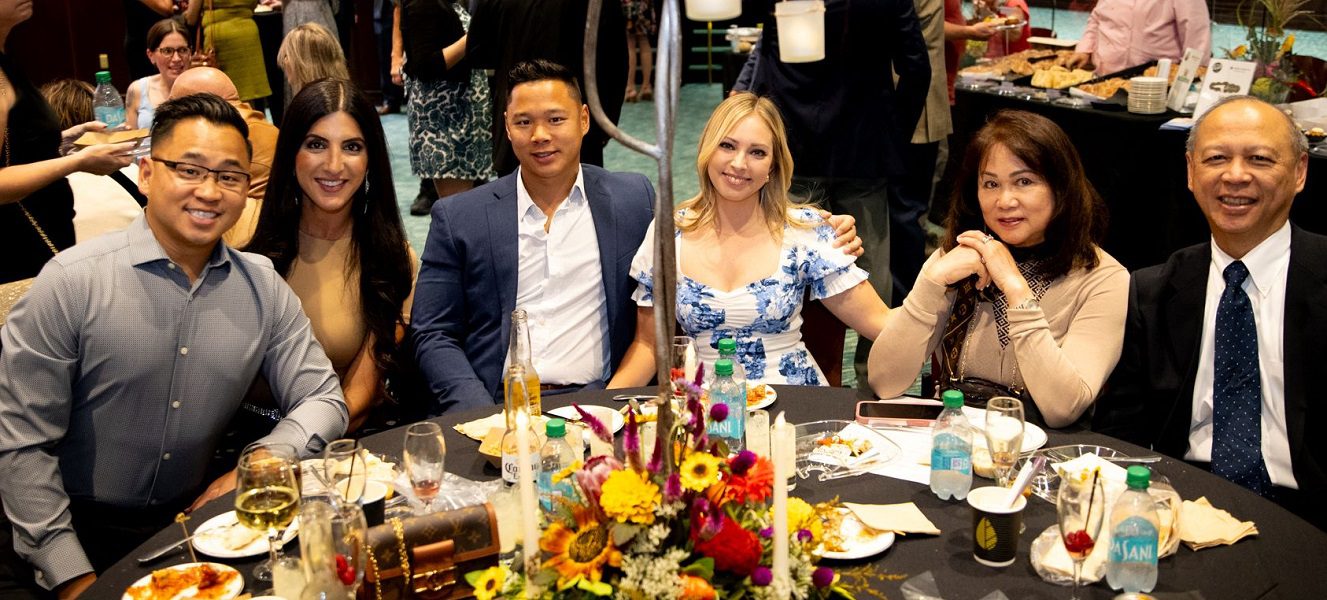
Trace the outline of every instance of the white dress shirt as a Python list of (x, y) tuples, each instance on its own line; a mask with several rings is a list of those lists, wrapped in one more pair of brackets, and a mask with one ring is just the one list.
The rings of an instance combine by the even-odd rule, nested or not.
[[(1251, 273), (1241, 286), (1250, 299), (1257, 330), (1259, 367), (1262, 394), (1261, 445), (1264, 461), (1272, 483), (1279, 486), (1299, 489), (1293, 474), (1285, 414), (1283, 344), (1284, 314), (1291, 236), (1289, 222), (1240, 259)], [(1211, 260), (1207, 284), (1199, 362), (1194, 387), (1188, 449), (1185, 459), (1210, 463), (1213, 437), (1213, 396), (1215, 320), (1219, 301), (1225, 287), (1223, 272), (1234, 260), (1211, 240)]]
[(549, 219), (534, 203), (517, 169), (518, 264), (516, 307), (527, 310), (534, 367), (543, 384), (582, 384), (606, 378), (609, 370), (608, 326), (605, 293), (595, 226), (585, 193), (583, 174), (580, 170), (569, 194)]

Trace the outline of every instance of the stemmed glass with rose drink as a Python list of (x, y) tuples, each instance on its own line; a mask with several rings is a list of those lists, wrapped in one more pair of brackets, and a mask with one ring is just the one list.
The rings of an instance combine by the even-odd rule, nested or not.
[(445, 443), (440, 426), (431, 422), (420, 422), (408, 427), (405, 435), (404, 454), (404, 465), (415, 495), (424, 505), (424, 512), (431, 512), (431, 507), (439, 492), (443, 476), (446, 450)]

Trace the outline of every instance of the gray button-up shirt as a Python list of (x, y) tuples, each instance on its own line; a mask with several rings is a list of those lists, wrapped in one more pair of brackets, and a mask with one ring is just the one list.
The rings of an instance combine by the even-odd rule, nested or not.
[(145, 507), (179, 499), (198, 490), (216, 445), (257, 373), (264, 374), (285, 417), (264, 440), (290, 443), (304, 454), (320, 451), (324, 441), (343, 435), (349, 419), (339, 382), (296, 297), (267, 258), (230, 249), (221, 242), (194, 283), (164, 252), (142, 216), (124, 231), (111, 233), (62, 252), (49, 262), (0, 330), (0, 495), (13, 526), (16, 550), (38, 570), (38, 582), (49, 588), (92, 569), (71, 526), (67, 497), (86, 499), (122, 507)]

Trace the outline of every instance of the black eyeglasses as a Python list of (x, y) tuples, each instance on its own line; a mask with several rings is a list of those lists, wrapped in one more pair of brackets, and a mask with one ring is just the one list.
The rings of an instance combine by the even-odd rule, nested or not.
[(166, 160), (155, 157), (150, 157), (153, 161), (161, 163), (173, 171), (177, 178), (183, 182), (196, 185), (201, 184), (209, 174), (213, 174), (218, 186), (231, 191), (247, 192), (251, 176), (248, 172), (229, 170), (216, 170), (195, 164)]
[(163, 55), (167, 57), (171, 57), (178, 55), (186, 58), (191, 55), (192, 50), (188, 47), (161, 47), (154, 50), (153, 52)]

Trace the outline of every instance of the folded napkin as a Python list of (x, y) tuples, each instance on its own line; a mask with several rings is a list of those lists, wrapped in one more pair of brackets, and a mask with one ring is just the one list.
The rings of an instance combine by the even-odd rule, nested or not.
[(942, 532), (911, 502), (898, 504), (886, 505), (847, 503), (842, 505), (852, 511), (863, 524), (872, 529), (883, 532), (890, 531), (900, 535), (911, 533), (938, 535)]
[[(505, 431), (506, 425), (505, 412), (501, 411), (493, 415), (468, 422), (455, 425), (454, 429), (460, 433), (474, 440), (482, 442), (493, 428)], [(541, 416), (532, 419), (536, 432), (542, 433), (547, 417)]]
[(1233, 544), (1246, 537), (1259, 534), (1256, 525), (1249, 521), (1240, 521), (1224, 510), (1216, 508), (1203, 496), (1196, 501), (1185, 500), (1182, 505), (1180, 523), (1180, 539), (1194, 551), (1216, 546)]

